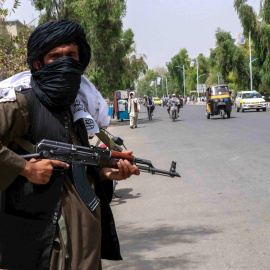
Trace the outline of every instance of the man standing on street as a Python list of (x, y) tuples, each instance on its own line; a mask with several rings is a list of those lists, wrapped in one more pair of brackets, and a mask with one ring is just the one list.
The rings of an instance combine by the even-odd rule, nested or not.
[[(101, 185), (103, 183), (113, 183), (108, 180), (123, 180), (140, 173), (138, 167), (130, 164), (127, 160), (119, 160), (117, 165), (119, 169), (77, 166), (69, 165), (58, 160), (42, 159), (26, 161), (20, 155), (29, 152), (33, 145), (44, 139), (89, 147), (87, 132), (87, 127), (89, 123), (82, 118), (75, 119), (76, 108), (80, 108), (75, 100), (77, 96), (81, 81), (81, 76), (88, 65), (91, 57), (91, 51), (82, 26), (76, 23), (67, 21), (50, 21), (37, 27), (29, 38), (27, 49), (27, 62), (31, 71), (31, 87), (16, 93), (14, 101), (0, 102), (0, 245), (0, 268), (22, 270), (63, 270), (70, 269), (83, 270), (87, 269), (96, 270), (101, 270), (101, 258), (113, 260), (121, 260), (120, 249), (111, 210)], [(78, 186), (84, 179), (89, 185), (89, 189), (83, 191), (91, 193), (97, 203), (94, 208), (89, 208)]]
[(130, 128), (132, 129), (137, 128), (138, 118), (138, 114), (140, 110), (140, 105), (137, 98), (134, 98), (134, 94), (131, 92), (129, 96), (128, 105), (128, 111), (130, 118)]

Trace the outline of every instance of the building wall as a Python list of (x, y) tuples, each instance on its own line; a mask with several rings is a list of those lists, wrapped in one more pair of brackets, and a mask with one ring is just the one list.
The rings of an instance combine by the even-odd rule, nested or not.
[(23, 24), (18, 20), (7, 20), (5, 21), (6, 25), (6, 28), (9, 33), (14, 36), (17, 36), (19, 31), (19, 30), (23, 28)]

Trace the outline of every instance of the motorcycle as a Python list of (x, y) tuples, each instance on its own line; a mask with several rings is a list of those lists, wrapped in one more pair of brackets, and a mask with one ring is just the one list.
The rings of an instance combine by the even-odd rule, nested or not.
[(179, 117), (178, 108), (179, 105), (178, 104), (176, 101), (172, 101), (170, 105), (170, 118), (174, 121)]

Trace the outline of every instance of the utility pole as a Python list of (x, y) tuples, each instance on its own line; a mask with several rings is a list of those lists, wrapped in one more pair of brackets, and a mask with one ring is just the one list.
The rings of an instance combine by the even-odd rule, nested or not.
[(165, 77), (166, 81), (166, 86), (165, 84), (167, 95), (168, 97), (168, 91), (167, 78), (166, 76), (163, 76), (162, 77), (162, 89), (163, 87), (163, 78)]
[(166, 85), (167, 95), (168, 97), (168, 90), (167, 77), (165, 77), (166, 79)]
[(252, 63), (251, 48), (251, 34), (249, 31), (249, 47), (250, 61), (250, 85), (251, 91), (253, 90), (253, 86), (252, 75)]
[(184, 98), (185, 96), (185, 69), (184, 64), (182, 68), (183, 70), (183, 75), (184, 89)]
[(196, 58), (197, 72), (197, 93), (199, 98), (199, 86), (198, 88), (199, 80), (198, 82), (199, 76), (198, 78), (199, 67), (198, 58)]

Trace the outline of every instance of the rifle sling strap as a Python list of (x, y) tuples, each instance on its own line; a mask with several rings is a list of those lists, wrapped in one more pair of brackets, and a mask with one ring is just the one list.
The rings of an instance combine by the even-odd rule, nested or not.
[(111, 140), (111, 138), (107, 135), (106, 134), (101, 128), (98, 134), (97, 132), (96, 135), (111, 151), (116, 145), (116, 143), (115, 142)]
[(34, 153), (35, 151), (35, 145), (31, 143), (23, 138), (19, 137), (18, 137), (13, 140), (22, 148), (29, 153)]

